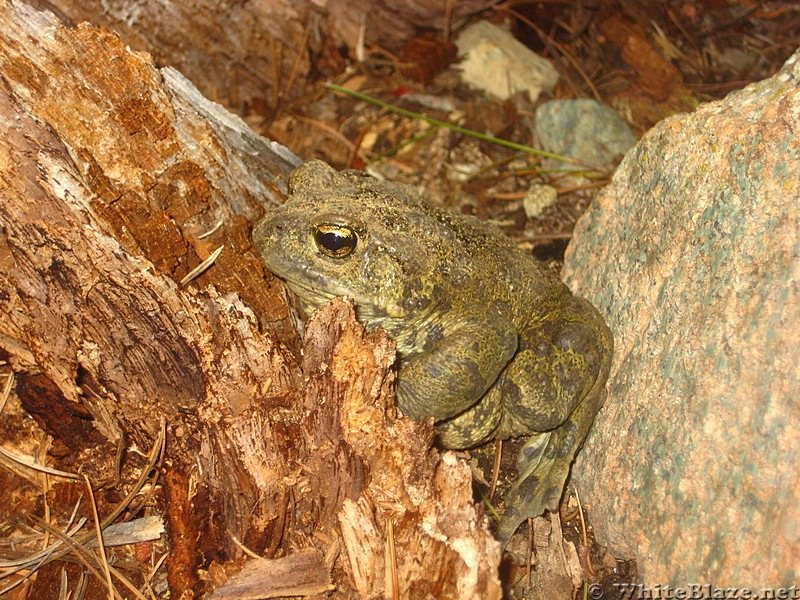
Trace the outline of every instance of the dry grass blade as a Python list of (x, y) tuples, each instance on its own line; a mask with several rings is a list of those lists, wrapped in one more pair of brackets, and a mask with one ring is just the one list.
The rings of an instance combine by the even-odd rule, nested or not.
[[(50, 507), (49, 497), (51, 489), (51, 481), (49, 477), (46, 473), (41, 473), (42, 491), (41, 496), (43, 500), (44, 510), (44, 519), (50, 523), (52, 519)], [(44, 432), (42, 432), (36, 455), (36, 464), (45, 464), (47, 460), (47, 456), (51, 446), (52, 438)], [(50, 545), (50, 539), (49, 535), (45, 533), (43, 546)]]
[(68, 589), (68, 576), (66, 570), (62, 568), (61, 573), (58, 600), (69, 600), (70, 596)]
[(35, 463), (33, 460), (26, 457), (20, 457), (10, 452), (1, 446), (0, 447), (0, 454), (18, 464), (36, 471), (59, 477), (74, 479), (80, 479), (79, 475), (58, 470)]
[[(52, 546), (48, 547), (33, 554), (24, 556), (17, 559), (0, 561), (0, 569), (8, 569), (5, 573), (0, 574), (0, 579), (7, 577), (24, 568), (38, 568), (38, 565), (49, 561), (50, 555), (57, 553), (63, 544), (62, 542), (55, 542)], [(72, 537), (82, 528), (86, 521), (83, 517), (76, 526), (66, 532), (65, 536)]]
[(111, 574), (103, 541), (102, 527), (100, 521), (99, 515), (93, 490), (88, 476), (84, 475), (85, 484), (89, 493), (89, 497), (95, 524), (95, 527), (101, 559), (101, 563), (106, 577), (106, 583), (108, 591), (109, 600), (112, 600), (117, 594), (112, 581)]
[(528, 529), (527, 552), (526, 560), (527, 566), (527, 586), (529, 590), (532, 586), (533, 560), (534, 538), (533, 521), (532, 517), (527, 519)]
[(281, 104), (281, 100), (289, 99), (280, 92), (285, 89), (286, 94), (290, 94), (300, 69), (300, 64), (304, 53), (308, 51), (308, 45), (313, 25), (310, 20), (306, 23), (303, 29), (303, 36), (292, 65), (290, 71), (289, 77), (286, 86), (282, 86), (278, 85), (278, 78), (275, 79), (275, 87), (278, 92), (275, 102), (276, 109)]
[(496, 440), (495, 445), (495, 454), (493, 463), (491, 484), (489, 494), (489, 499), (493, 501), (497, 485), (499, 481), (499, 477), (503, 450), (503, 440)]
[[(44, 564), (45, 560), (44, 557), (41, 561), (32, 568), (25, 574), (21, 578), (9, 585), (4, 588), (0, 589), (0, 598), (5, 598), (5, 594), (6, 594), (20, 585), (28, 581), (31, 576)], [(13, 574), (21, 570), (21, 567), (9, 573), (9, 574)]]
[(488, 135), (461, 127), (447, 122), (434, 119), (422, 114), (413, 112), (377, 99), (373, 97), (335, 84), (327, 83), (325, 87), (348, 95), (405, 116), (423, 121), (436, 126), (445, 128), (454, 132), (523, 152), (587, 168), (592, 171), (596, 171), (604, 175), (608, 174), (607, 169), (580, 160), (550, 152), (544, 151), (533, 147)]
[(81, 573), (80, 577), (75, 589), (74, 600), (84, 600), (86, 592), (88, 585), (88, 579), (85, 573)]
[(394, 521), (392, 517), (387, 520), (386, 533), (386, 571), (389, 576), (389, 582), (391, 585), (391, 600), (399, 600), (400, 598), (397, 562), (395, 541), (394, 536)]
[[(77, 559), (96, 577), (101, 581), (105, 580), (104, 574), (99, 571), (97, 567), (100, 562), (96, 556), (90, 549), (79, 543), (63, 535), (62, 533), (43, 522), (39, 522), (41, 526), (50, 530), (53, 535), (58, 537), (63, 541), (70, 546), (70, 551), (74, 553)], [(140, 600), (148, 600), (128, 579), (105, 561), (103, 569), (107, 568), (109, 573), (117, 579)], [(112, 585), (109, 589), (109, 597), (113, 600), (123, 600), (123, 596)]]
[(163, 563), (169, 555), (165, 552), (158, 560), (152, 568), (145, 579), (145, 582), (144, 586), (149, 588), (150, 582), (155, 575), (158, 571)]
[(356, 151), (357, 147), (344, 135), (332, 127), (315, 119), (299, 115), (292, 117), (301, 122), (308, 123), (308, 124), (321, 130), (327, 134), (331, 138), (342, 144), (352, 152)]
[[(165, 422), (162, 420), (162, 427), (156, 440), (148, 456), (148, 460), (132, 490), (120, 504), (106, 517), (102, 520), (102, 527), (105, 528), (115, 520), (132, 504), (134, 499), (143, 488), (149, 479), (152, 479), (151, 484), (151, 490), (159, 475), (157, 472), (151, 475), (151, 471), (163, 458), (164, 444), (166, 435)], [(149, 497), (142, 499), (138, 506), (142, 505), (148, 501)], [(89, 538), (94, 538), (94, 533), (87, 534)]]
[(593, 567), (591, 559), (589, 542), (583, 510), (578, 490), (575, 490), (582, 533), (582, 544), (579, 549), (579, 552), (584, 559), (585, 565), (588, 573), (593, 576), (596, 576), (597, 574)]
[[(139, 598), (146, 599), (130, 582), (104, 561), (107, 571), (104, 578), (89, 562), (97, 562), (95, 555), (85, 547), (93, 543), (98, 537), (98, 531), (89, 531), (77, 540), (73, 539), (85, 524), (86, 519), (80, 519), (76, 525), (71, 526), (78, 508), (79, 502), (74, 509), (67, 532), (60, 531), (35, 516), (30, 517), (46, 532), (59, 540), (50, 546), (33, 554), (10, 560), (0, 561), (0, 568), (8, 570), (0, 575), (0, 579), (13, 575), (24, 569), (29, 569), (26, 574), (0, 591), (0, 597), (25, 581), (43, 565), (62, 558), (71, 553), (75, 553), (79, 560), (85, 564), (87, 568), (100, 579), (108, 581), (109, 574), (113, 574)], [(116, 506), (112, 512), (101, 521), (95, 514), (97, 527), (102, 531), (109, 527), (134, 501), (146, 484), (150, 483), (152, 489), (160, 473), (153, 468), (163, 459), (166, 431), (164, 421), (161, 430), (148, 456), (148, 460), (132, 490), (121, 503)], [(150, 499), (147, 494), (135, 508), (134, 513)], [(121, 598), (116, 592), (112, 597)], [(81, 552), (88, 553), (89, 560)], [(103, 533), (99, 533), (101, 541)], [(62, 473), (56, 470), (55, 474)]]
[(14, 372), (9, 372), (11, 373), (6, 374), (7, 378), (6, 383), (0, 396), (0, 415), (4, 410), (15, 380)]

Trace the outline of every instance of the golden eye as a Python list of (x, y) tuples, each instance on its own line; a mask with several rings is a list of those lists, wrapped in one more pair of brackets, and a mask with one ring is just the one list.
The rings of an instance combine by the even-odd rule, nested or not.
[(337, 258), (344, 258), (350, 255), (354, 250), (358, 239), (355, 231), (349, 227), (335, 224), (320, 224), (315, 227), (314, 232), (314, 238), (318, 248), (322, 253), (330, 257)]

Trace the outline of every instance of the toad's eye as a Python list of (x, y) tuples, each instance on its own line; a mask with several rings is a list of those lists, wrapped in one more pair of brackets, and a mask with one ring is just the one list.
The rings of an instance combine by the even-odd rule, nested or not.
[(317, 246), (320, 251), (327, 256), (335, 258), (344, 258), (350, 255), (354, 250), (358, 239), (355, 231), (349, 227), (335, 224), (320, 224), (314, 228), (314, 239)]

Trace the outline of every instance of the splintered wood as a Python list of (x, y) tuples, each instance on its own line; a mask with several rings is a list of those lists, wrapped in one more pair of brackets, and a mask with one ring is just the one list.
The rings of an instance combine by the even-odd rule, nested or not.
[[(471, 476), (469, 466), (449, 452), (440, 457), (432, 448), (432, 424), (403, 417), (395, 408), (391, 390), (393, 350), (385, 335), (366, 332), (355, 320), (351, 305), (338, 298), (316, 313), (309, 322), (305, 343), (304, 371), (309, 379), (305, 398), (309, 416), (309, 484), (315, 497), (326, 499), (319, 509), (322, 515), (336, 516), (353, 580), (360, 597), (369, 598), (381, 593), (391, 598), (391, 580), (398, 582), (400, 598), (500, 598), (501, 594), (496, 568), (500, 558), (500, 546), (491, 536), (472, 501)], [(337, 526), (323, 519), (317, 527)]]
[[(170, 557), (167, 563), (171, 598), (191, 598), (211, 592), (243, 565), (243, 545), (266, 559), (286, 559), (305, 573), (293, 573), (278, 562), (254, 564), (249, 572), (286, 575), (272, 590), (312, 596), (333, 585), (332, 598), (501, 598), (497, 569), (501, 552), (472, 500), (470, 472), (464, 461), (431, 449), (432, 426), (402, 417), (394, 407), (393, 347), (381, 332), (364, 332), (348, 303), (338, 299), (309, 321), (302, 350), (282, 284), (263, 269), (249, 240), (250, 225), (283, 194), (286, 174), (297, 160), (291, 153), (253, 134), (244, 123), (207, 101), (175, 71), (157, 69), (148, 55), (130, 51), (114, 34), (88, 26), (65, 27), (52, 15), (13, 1), (0, 5), (0, 197), (0, 357), (13, 367), (23, 408), (68, 449), (59, 457), (105, 481), (114, 481), (118, 443), (147, 449), (164, 426), (168, 437), (159, 497), (168, 525)], [(184, 287), (177, 282), (222, 244), (226, 246), (213, 265)]]

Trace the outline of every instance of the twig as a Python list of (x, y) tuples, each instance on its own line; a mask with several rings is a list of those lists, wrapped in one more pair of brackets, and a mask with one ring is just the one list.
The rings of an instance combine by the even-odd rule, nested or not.
[(236, 535), (229, 531), (228, 532), (229, 536), (237, 547), (238, 547), (248, 556), (255, 559), (261, 559), (264, 558), (251, 550), (240, 541)]

